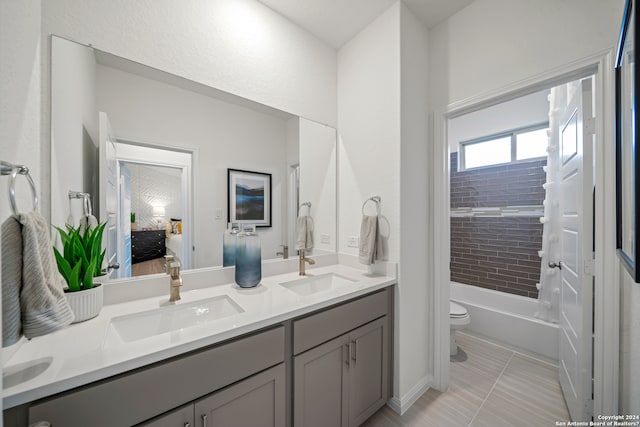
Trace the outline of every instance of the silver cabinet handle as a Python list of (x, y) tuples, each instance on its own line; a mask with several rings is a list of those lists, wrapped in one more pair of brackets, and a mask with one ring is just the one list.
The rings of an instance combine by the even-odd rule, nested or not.
[(346, 357), (345, 360), (345, 364), (348, 366), (350, 366), (350, 345), (346, 344), (344, 344), (345, 349), (344, 349)]
[(349, 358), (352, 363), (355, 364), (355, 351), (354, 353), (353, 347), (354, 341), (350, 341), (349, 344)]
[(188, 422), (187, 421), (184, 425), (184, 427), (190, 427), (190, 423)]
[(357, 341), (355, 340), (352, 341), (353, 345), (353, 355), (352, 359), (354, 363), (355, 364), (357, 360)]
[(207, 427), (207, 416), (208, 415), (204, 414), (202, 416), (203, 427)]

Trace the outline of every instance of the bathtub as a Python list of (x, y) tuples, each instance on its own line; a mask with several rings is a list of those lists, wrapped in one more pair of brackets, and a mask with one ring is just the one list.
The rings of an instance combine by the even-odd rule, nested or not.
[(537, 300), (534, 299), (459, 283), (451, 282), (450, 289), (450, 299), (466, 307), (471, 317), (471, 324), (463, 331), (484, 338), (520, 352), (557, 364), (558, 359), (559, 331), (558, 325), (539, 320), (533, 316), (537, 309)]

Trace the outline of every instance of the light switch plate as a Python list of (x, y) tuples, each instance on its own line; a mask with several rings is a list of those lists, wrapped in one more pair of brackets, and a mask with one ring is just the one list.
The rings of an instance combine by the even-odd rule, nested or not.
[(223, 215), (222, 208), (216, 208), (215, 213), (215, 219), (217, 220), (221, 220), (223, 219)]
[(348, 247), (357, 248), (359, 247), (359, 238), (356, 236), (349, 236), (347, 239), (347, 245)]

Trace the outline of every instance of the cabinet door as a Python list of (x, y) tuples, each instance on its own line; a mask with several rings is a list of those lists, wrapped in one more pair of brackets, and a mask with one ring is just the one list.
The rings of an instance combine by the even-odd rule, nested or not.
[(349, 371), (349, 403), (348, 410), (350, 427), (358, 426), (385, 404), (388, 398), (388, 345), (387, 332), (388, 324), (386, 316), (353, 330), (349, 335), (349, 356), (350, 360)]
[(155, 418), (147, 422), (142, 423), (137, 427), (194, 427), (194, 406), (192, 403), (176, 409), (168, 413)]
[(259, 373), (195, 402), (195, 409), (196, 425), (200, 427), (281, 427), (285, 425), (285, 377), (284, 364), (280, 364), (263, 372)]
[(347, 389), (348, 349), (349, 335), (344, 335), (294, 357), (294, 427), (338, 427), (347, 425), (347, 414), (346, 407)]

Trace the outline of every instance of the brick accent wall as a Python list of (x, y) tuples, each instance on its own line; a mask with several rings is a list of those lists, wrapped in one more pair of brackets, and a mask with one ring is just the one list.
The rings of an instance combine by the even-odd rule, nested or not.
[(546, 175), (542, 168), (546, 163), (546, 159), (527, 162), (516, 163), (498, 166), (479, 168), (458, 172), (457, 168), (458, 162), (458, 153), (452, 153), (450, 158), (451, 164), (450, 190), (451, 198), (451, 208), (470, 207), (488, 207), (536, 205), (541, 206), (545, 196), (545, 192), (542, 186), (546, 179)]
[[(470, 217), (451, 217), (451, 280), (462, 283), (533, 298), (537, 298), (538, 292), (535, 285), (539, 281), (540, 263), (538, 252), (541, 248), (543, 227), (538, 217), (504, 217), (470, 216)], [(544, 199), (544, 190), (542, 186), (546, 178), (542, 166), (546, 165), (546, 160), (528, 162), (457, 172), (457, 153), (451, 153), (451, 208), (474, 207), (541, 206)]]

